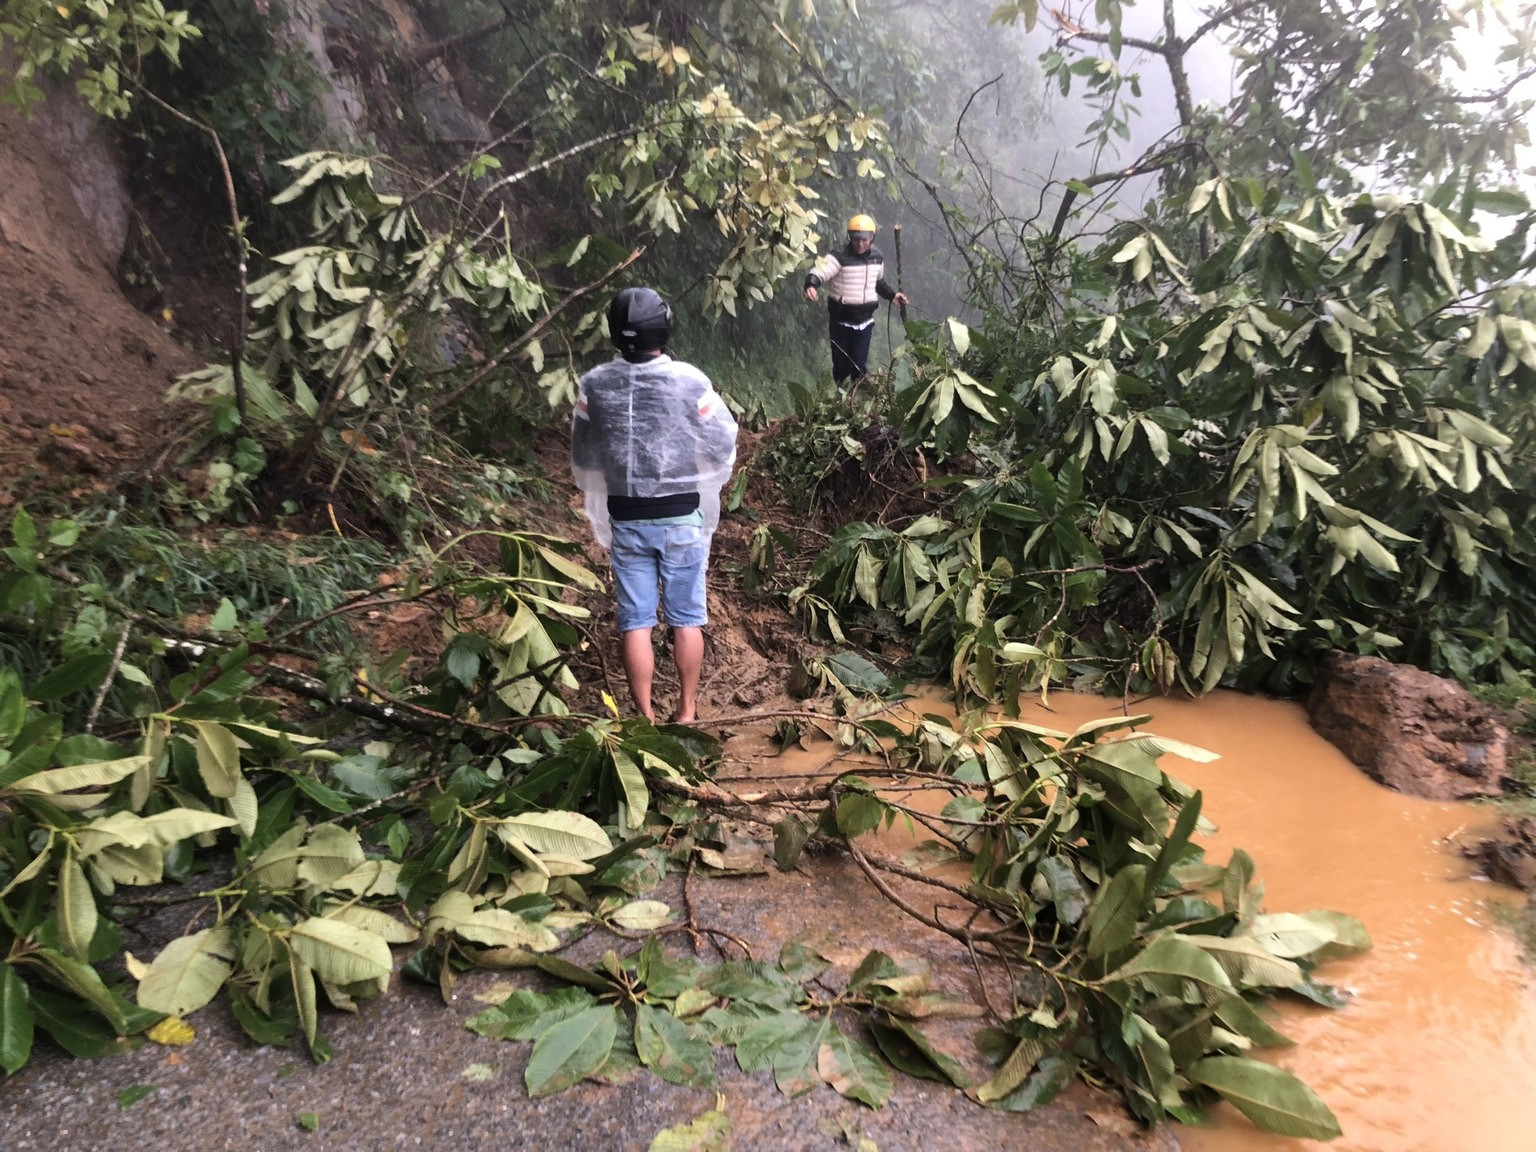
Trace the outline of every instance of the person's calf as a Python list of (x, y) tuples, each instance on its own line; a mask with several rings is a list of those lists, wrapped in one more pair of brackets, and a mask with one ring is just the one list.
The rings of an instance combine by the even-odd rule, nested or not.
[(625, 631), (621, 636), (623, 665), (632, 700), (640, 714), (654, 722), (654, 713), (652, 705), (652, 684), (654, 676), (654, 654), (652, 646), (652, 628)]
[(675, 627), (672, 634), (673, 644), (673, 655), (679, 677), (679, 697), (672, 715), (673, 722), (688, 724), (695, 722), (697, 709), (697, 694), (701, 673), (704, 648), (702, 627)]

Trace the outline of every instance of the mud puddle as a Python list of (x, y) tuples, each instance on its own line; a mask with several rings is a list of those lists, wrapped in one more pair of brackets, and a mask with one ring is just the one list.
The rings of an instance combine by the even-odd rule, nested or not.
[[(1346, 1152), (1529, 1152), (1536, 1140), (1536, 988), (1509, 933), (1495, 923), (1495, 904), (1518, 902), (1517, 894), (1476, 879), (1458, 847), (1487, 833), (1495, 823), (1491, 810), (1401, 796), (1370, 781), (1310, 728), (1301, 705), (1219, 692), (1200, 701), (1150, 700), (1132, 707), (1153, 717), (1147, 729), (1221, 753), (1222, 759), (1205, 765), (1168, 757), (1163, 766), (1204, 793), (1204, 814), (1220, 831), (1201, 840), (1212, 859), (1223, 863), (1237, 846), (1255, 857), (1268, 911), (1332, 908), (1362, 919), (1375, 945), (1361, 957), (1323, 965), (1317, 976), (1354, 994), (1349, 1006), (1335, 1012), (1285, 998), (1275, 1023), (1297, 1046), (1257, 1054), (1293, 1070), (1330, 1104), (1345, 1134), (1332, 1144), (1276, 1137), (1258, 1131), (1231, 1107), (1219, 1107), (1210, 1128), (1176, 1128), (1186, 1152), (1295, 1152), (1326, 1147)], [(1024, 704), (1023, 719), (1068, 731), (1087, 720), (1119, 712), (1119, 701), (1057, 692), (1046, 710), (1033, 700)], [(848, 768), (828, 765), (825, 743), (759, 761), (757, 768), (790, 775)], [(899, 825), (884, 835), (886, 854), (898, 856), (918, 840)], [(936, 696), (912, 702), (910, 713), (951, 711)], [(936, 810), (945, 796), (917, 793), (903, 801)]]
[[(1285, 999), (1276, 1025), (1298, 1046), (1261, 1054), (1292, 1070), (1321, 1095), (1340, 1119), (1344, 1137), (1330, 1144), (1260, 1134), (1233, 1109), (1221, 1108), (1214, 1128), (1178, 1131), (1188, 1152), (1290, 1152), (1327, 1147), (1344, 1152), (1527, 1152), (1536, 1144), (1536, 992), (1509, 933), (1494, 923), (1494, 903), (1518, 900), (1513, 892), (1472, 879), (1472, 866), (1457, 855), (1457, 845), (1485, 833), (1494, 821), (1488, 810), (1405, 797), (1372, 783), (1311, 729), (1299, 704), (1219, 693), (1200, 701), (1154, 700), (1133, 707), (1154, 717), (1148, 729), (1216, 751), (1224, 758), (1208, 765), (1167, 758), (1165, 768), (1204, 792), (1204, 813), (1220, 830), (1202, 841), (1212, 859), (1224, 861), (1236, 846), (1254, 856), (1269, 911), (1332, 908), (1362, 919), (1375, 945), (1361, 957), (1323, 965), (1317, 977), (1355, 993), (1349, 1006), (1334, 1012)], [(1064, 729), (1116, 710), (1115, 702), (1063, 693), (1051, 696), (1052, 713), (1026, 705), (1025, 718)]]

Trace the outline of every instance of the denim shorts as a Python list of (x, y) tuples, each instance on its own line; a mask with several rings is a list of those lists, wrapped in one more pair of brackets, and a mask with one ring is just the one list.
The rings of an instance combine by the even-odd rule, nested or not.
[(620, 633), (656, 626), (658, 603), (664, 608), (666, 622), (673, 627), (702, 627), (707, 624), (706, 582), (709, 542), (704, 530), (702, 514), (681, 522), (613, 521), (610, 557), (617, 595), (617, 625)]

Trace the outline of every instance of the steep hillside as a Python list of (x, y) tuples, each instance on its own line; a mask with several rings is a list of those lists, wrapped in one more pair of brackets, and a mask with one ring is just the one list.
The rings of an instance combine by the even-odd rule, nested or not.
[(166, 412), (163, 395), (175, 377), (200, 363), (177, 344), (160, 323), (134, 309), (119, 290), (98, 232), (77, 203), (73, 183), (60, 164), (59, 149), (43, 136), (42, 126), (8, 110), (0, 118), (0, 506), (8, 505), (44, 471), (107, 483), (123, 472), (152, 462), (148, 456), (161, 445)]

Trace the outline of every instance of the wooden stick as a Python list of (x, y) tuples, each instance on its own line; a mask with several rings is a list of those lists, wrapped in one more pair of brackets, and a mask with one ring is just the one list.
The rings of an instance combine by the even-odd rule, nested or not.
[[(903, 286), (901, 252), (901, 224), (896, 222), (893, 226), (894, 243), (896, 262), (897, 284), (897, 293), (903, 293)], [(907, 310), (905, 302), (898, 305), (901, 322), (905, 324), (907, 320)]]

